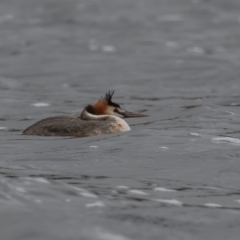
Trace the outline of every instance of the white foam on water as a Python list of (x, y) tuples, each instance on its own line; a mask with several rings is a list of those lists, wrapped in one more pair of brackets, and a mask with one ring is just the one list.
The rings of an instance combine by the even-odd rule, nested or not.
[(87, 208), (94, 207), (105, 207), (105, 204), (104, 203), (100, 201), (97, 201), (93, 203), (89, 203), (85, 205)]
[(86, 190), (82, 188), (77, 187), (69, 185), (67, 185), (68, 187), (75, 190), (79, 192), (85, 192)]
[(17, 191), (22, 193), (26, 193), (26, 190), (25, 189), (20, 187), (16, 187), (16, 189)]
[(88, 192), (82, 192), (79, 194), (85, 197), (96, 198), (98, 198), (96, 195)]
[(49, 103), (39, 102), (37, 103), (32, 103), (31, 106), (38, 107), (46, 107), (51, 105)]
[(81, 196), (93, 198), (97, 198), (99, 197), (94, 194), (87, 192), (85, 189), (76, 187), (74, 186), (68, 185), (68, 187), (70, 187), (72, 189), (76, 190)]
[(226, 143), (238, 145), (240, 144), (240, 139), (228, 137), (215, 137), (210, 140), (214, 143), (220, 144), (221, 143)]
[(121, 235), (108, 232), (102, 229), (99, 228), (95, 230), (95, 232), (97, 236), (97, 238), (95, 239), (102, 240), (130, 240), (130, 239), (126, 237)]
[(184, 204), (180, 201), (175, 199), (151, 199), (154, 201), (167, 204), (179, 206), (181, 206)]
[(149, 194), (143, 191), (137, 190), (129, 190), (128, 192), (132, 194), (143, 195), (149, 195)]
[(2, 130), (6, 130), (8, 128), (6, 127), (1, 126), (0, 128), (0, 132)]
[(164, 188), (162, 187), (157, 187), (153, 190), (157, 191), (168, 192), (176, 192), (176, 190)]
[(200, 136), (200, 134), (196, 133), (190, 133), (191, 136)]
[(229, 111), (225, 111), (231, 115), (236, 115), (236, 113)]
[(127, 186), (119, 185), (121, 186), (117, 186), (116, 188), (121, 189), (129, 189), (129, 187)]
[(69, 199), (65, 199), (65, 202), (69, 203), (70, 202), (73, 200)]
[(165, 146), (161, 146), (158, 148), (162, 151), (168, 151), (169, 149), (170, 148)]
[(219, 190), (219, 188), (218, 187), (206, 186), (203, 188), (208, 189), (215, 190)]
[(197, 46), (195, 47), (191, 47), (187, 49), (188, 51), (199, 54), (204, 54), (204, 52), (205, 52), (203, 48)]
[(208, 203), (204, 204), (204, 206), (216, 208), (218, 207), (222, 207), (222, 205), (214, 203)]
[(33, 181), (41, 183), (49, 184), (50, 183), (47, 179), (40, 177), (28, 177), (24, 178), (24, 179)]
[(114, 46), (110, 45), (105, 45), (103, 46), (102, 47), (102, 51), (105, 52), (115, 52), (116, 50), (116, 48)]
[(95, 149), (99, 147), (97, 146), (89, 146), (89, 148), (95, 148)]
[(33, 200), (37, 203), (41, 204), (42, 202), (42, 200), (38, 199)]

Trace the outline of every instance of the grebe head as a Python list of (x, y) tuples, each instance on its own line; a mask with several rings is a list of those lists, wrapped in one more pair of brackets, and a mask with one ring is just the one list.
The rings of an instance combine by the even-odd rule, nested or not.
[(111, 115), (123, 118), (145, 117), (146, 117), (147, 115), (138, 113), (128, 112), (121, 108), (120, 105), (114, 102), (112, 102), (112, 97), (114, 93), (114, 91), (110, 91), (106, 93), (104, 97), (103, 97), (97, 102), (91, 105), (89, 105), (85, 108), (87, 112), (88, 112), (95, 115)]

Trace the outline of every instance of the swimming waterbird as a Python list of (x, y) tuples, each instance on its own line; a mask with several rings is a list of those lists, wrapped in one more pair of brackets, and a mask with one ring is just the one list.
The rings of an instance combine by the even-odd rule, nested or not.
[(86, 106), (81, 113), (74, 116), (56, 116), (43, 119), (37, 122), (26, 129), (23, 132), (24, 135), (54, 136), (68, 136), (83, 137), (97, 135), (114, 133), (126, 131), (130, 130), (129, 125), (121, 118), (147, 117), (148, 115), (138, 113), (128, 112), (122, 109), (119, 104), (112, 102), (112, 97), (115, 91), (109, 91), (100, 99), (95, 103)]

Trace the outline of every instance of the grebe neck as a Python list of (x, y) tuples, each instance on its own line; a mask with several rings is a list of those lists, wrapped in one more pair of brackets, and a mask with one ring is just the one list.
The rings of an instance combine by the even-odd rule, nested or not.
[(94, 109), (91, 105), (90, 105), (85, 108), (84, 109), (81, 113), (74, 116), (74, 118), (79, 118), (83, 120), (88, 120), (103, 121), (108, 119), (112, 117), (108, 115), (96, 115)]

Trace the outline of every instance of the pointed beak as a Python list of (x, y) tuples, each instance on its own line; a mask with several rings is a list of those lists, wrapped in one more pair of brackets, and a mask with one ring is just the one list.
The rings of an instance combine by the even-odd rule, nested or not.
[(124, 118), (134, 118), (141, 117), (145, 117), (149, 116), (149, 115), (137, 113), (130, 112), (124, 111), (125, 112), (121, 112), (121, 116), (122, 114)]

